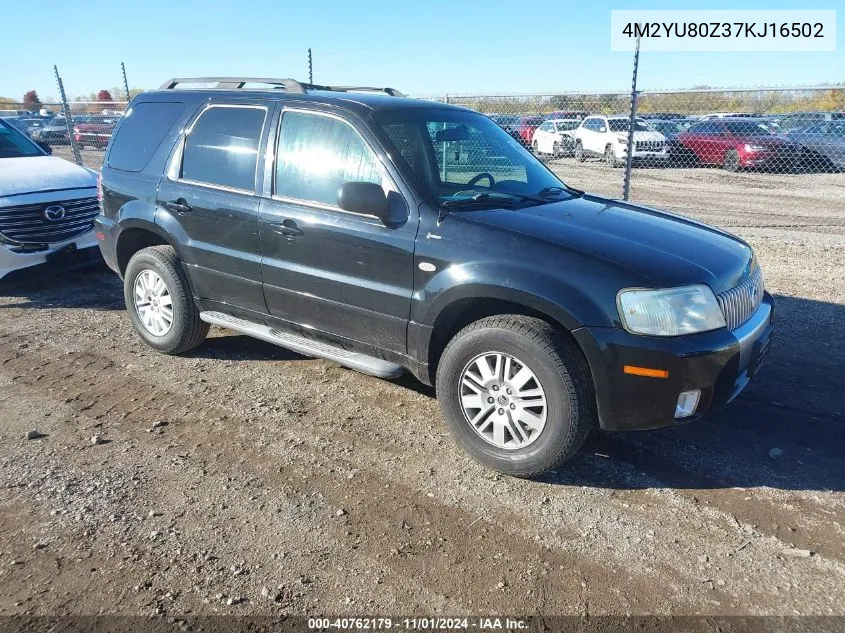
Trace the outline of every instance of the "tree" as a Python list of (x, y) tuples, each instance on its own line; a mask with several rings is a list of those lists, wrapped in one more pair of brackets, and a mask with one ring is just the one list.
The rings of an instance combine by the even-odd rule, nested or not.
[(97, 101), (113, 101), (111, 94), (108, 90), (102, 89), (97, 94)]
[(37, 110), (41, 108), (42, 103), (37, 94), (36, 90), (30, 90), (24, 94), (23, 98), (23, 102), (26, 107), (31, 110)]

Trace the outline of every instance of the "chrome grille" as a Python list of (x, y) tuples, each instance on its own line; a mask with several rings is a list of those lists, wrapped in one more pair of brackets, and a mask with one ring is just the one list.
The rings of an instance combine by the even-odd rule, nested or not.
[[(0, 233), (9, 240), (20, 243), (36, 243), (41, 244), (62, 242), (92, 230), (94, 218), (99, 214), (99, 205), (97, 199), (93, 197), (73, 200), (49, 202), (0, 208)], [(65, 210), (64, 218), (56, 220), (46, 219), (45, 208), (61, 205)]]
[(728, 330), (732, 330), (745, 323), (758, 308), (762, 300), (764, 292), (764, 283), (762, 271), (759, 267), (738, 285), (718, 295), (717, 300), (725, 319)]
[(664, 147), (664, 143), (661, 141), (635, 141), (635, 151), (662, 151)]

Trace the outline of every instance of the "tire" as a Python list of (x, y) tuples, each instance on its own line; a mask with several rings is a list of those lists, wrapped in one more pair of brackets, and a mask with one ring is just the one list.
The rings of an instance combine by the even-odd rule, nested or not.
[(540, 153), (538, 143), (535, 139), (533, 142), (532, 140), (532, 152), (539, 155)]
[(604, 157), (606, 164), (610, 167), (614, 168), (619, 166), (620, 162), (618, 161), (611, 145), (608, 144), (605, 149), (604, 153)]
[(553, 145), (552, 152), (552, 156), (553, 158), (557, 158), (561, 156), (561, 145), (559, 141), (555, 141)]
[(575, 159), (579, 162), (584, 162), (586, 157), (585, 156), (582, 143), (580, 140), (577, 140), (575, 146), (574, 151), (574, 155)]
[[(595, 402), (589, 370), (579, 350), (548, 323), (536, 318), (516, 315), (502, 315), (482, 319), (461, 330), (448, 344), (438, 365), (436, 378), (437, 394), (447, 427), (460, 446), (475, 460), (490, 468), (513, 476), (529, 478), (554, 470), (577, 453), (596, 421)], [(479, 385), (469, 378), (468, 370), (481, 377), (476, 364), (481, 358), (488, 369), (497, 365), (489, 362), (495, 353), (510, 358), (511, 381), (492, 378), (479, 390), (464, 385)], [(538, 429), (521, 424), (526, 411), (517, 404), (526, 402), (512, 396), (521, 392), (545, 399), (543, 407), (530, 407), (535, 421), (545, 415), (545, 423)], [(517, 378), (525, 367), (534, 377), (523, 383)], [(480, 409), (464, 408), (464, 403), (473, 402), (477, 392)], [(479, 431), (470, 422), (471, 415), (478, 421)], [(505, 372), (496, 370), (496, 376), (501, 379)], [(497, 445), (497, 427), (507, 429), (498, 433)], [(492, 394), (498, 394), (491, 406)], [(530, 394), (539, 390), (543, 395)], [(496, 422), (507, 419), (507, 424)]]
[(740, 160), (738, 152), (734, 149), (730, 149), (725, 153), (723, 161), (724, 167), (725, 170), (734, 173), (740, 170)]
[[(200, 320), (198, 310), (193, 300), (186, 274), (172, 246), (153, 246), (141, 250), (133, 255), (127, 266), (124, 278), (124, 294), (126, 306), (133, 326), (143, 340), (151, 347), (165, 354), (180, 354), (196, 348), (203, 342), (209, 332), (209, 325)], [(167, 296), (170, 302), (170, 323), (166, 331), (155, 331), (143, 322), (140, 309), (136, 301), (136, 289), (149, 288), (156, 277), (162, 282), (167, 295), (158, 295), (154, 305), (146, 298), (139, 303), (159, 309), (163, 319), (151, 321), (156, 324), (166, 323), (165, 312)]]

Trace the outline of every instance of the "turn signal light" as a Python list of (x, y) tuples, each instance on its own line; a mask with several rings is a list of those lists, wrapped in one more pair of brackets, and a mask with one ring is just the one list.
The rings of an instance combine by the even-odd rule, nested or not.
[(668, 379), (669, 375), (669, 371), (667, 370), (648, 368), (636, 366), (625, 365), (623, 369), (624, 373), (634, 375), (648, 377)]

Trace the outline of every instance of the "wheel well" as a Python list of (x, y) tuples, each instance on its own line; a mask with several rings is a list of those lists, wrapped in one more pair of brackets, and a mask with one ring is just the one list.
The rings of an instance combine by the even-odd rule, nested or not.
[(158, 234), (145, 229), (135, 228), (125, 230), (120, 234), (116, 248), (117, 262), (121, 276), (125, 271), (129, 261), (134, 254), (140, 250), (151, 246), (168, 245), (168, 242)]
[(583, 354), (579, 344), (564, 325), (547, 314), (514, 302), (496, 299), (480, 298), (466, 298), (454, 302), (447, 306), (438, 316), (435, 322), (429, 347), (428, 354), (429, 365), (428, 370), (431, 384), (434, 384), (438, 364), (443, 351), (448, 343), (460, 330), (474, 322), (490, 316), (509, 314), (514, 314), (534, 317), (547, 322), (569, 339), (577, 350)]

